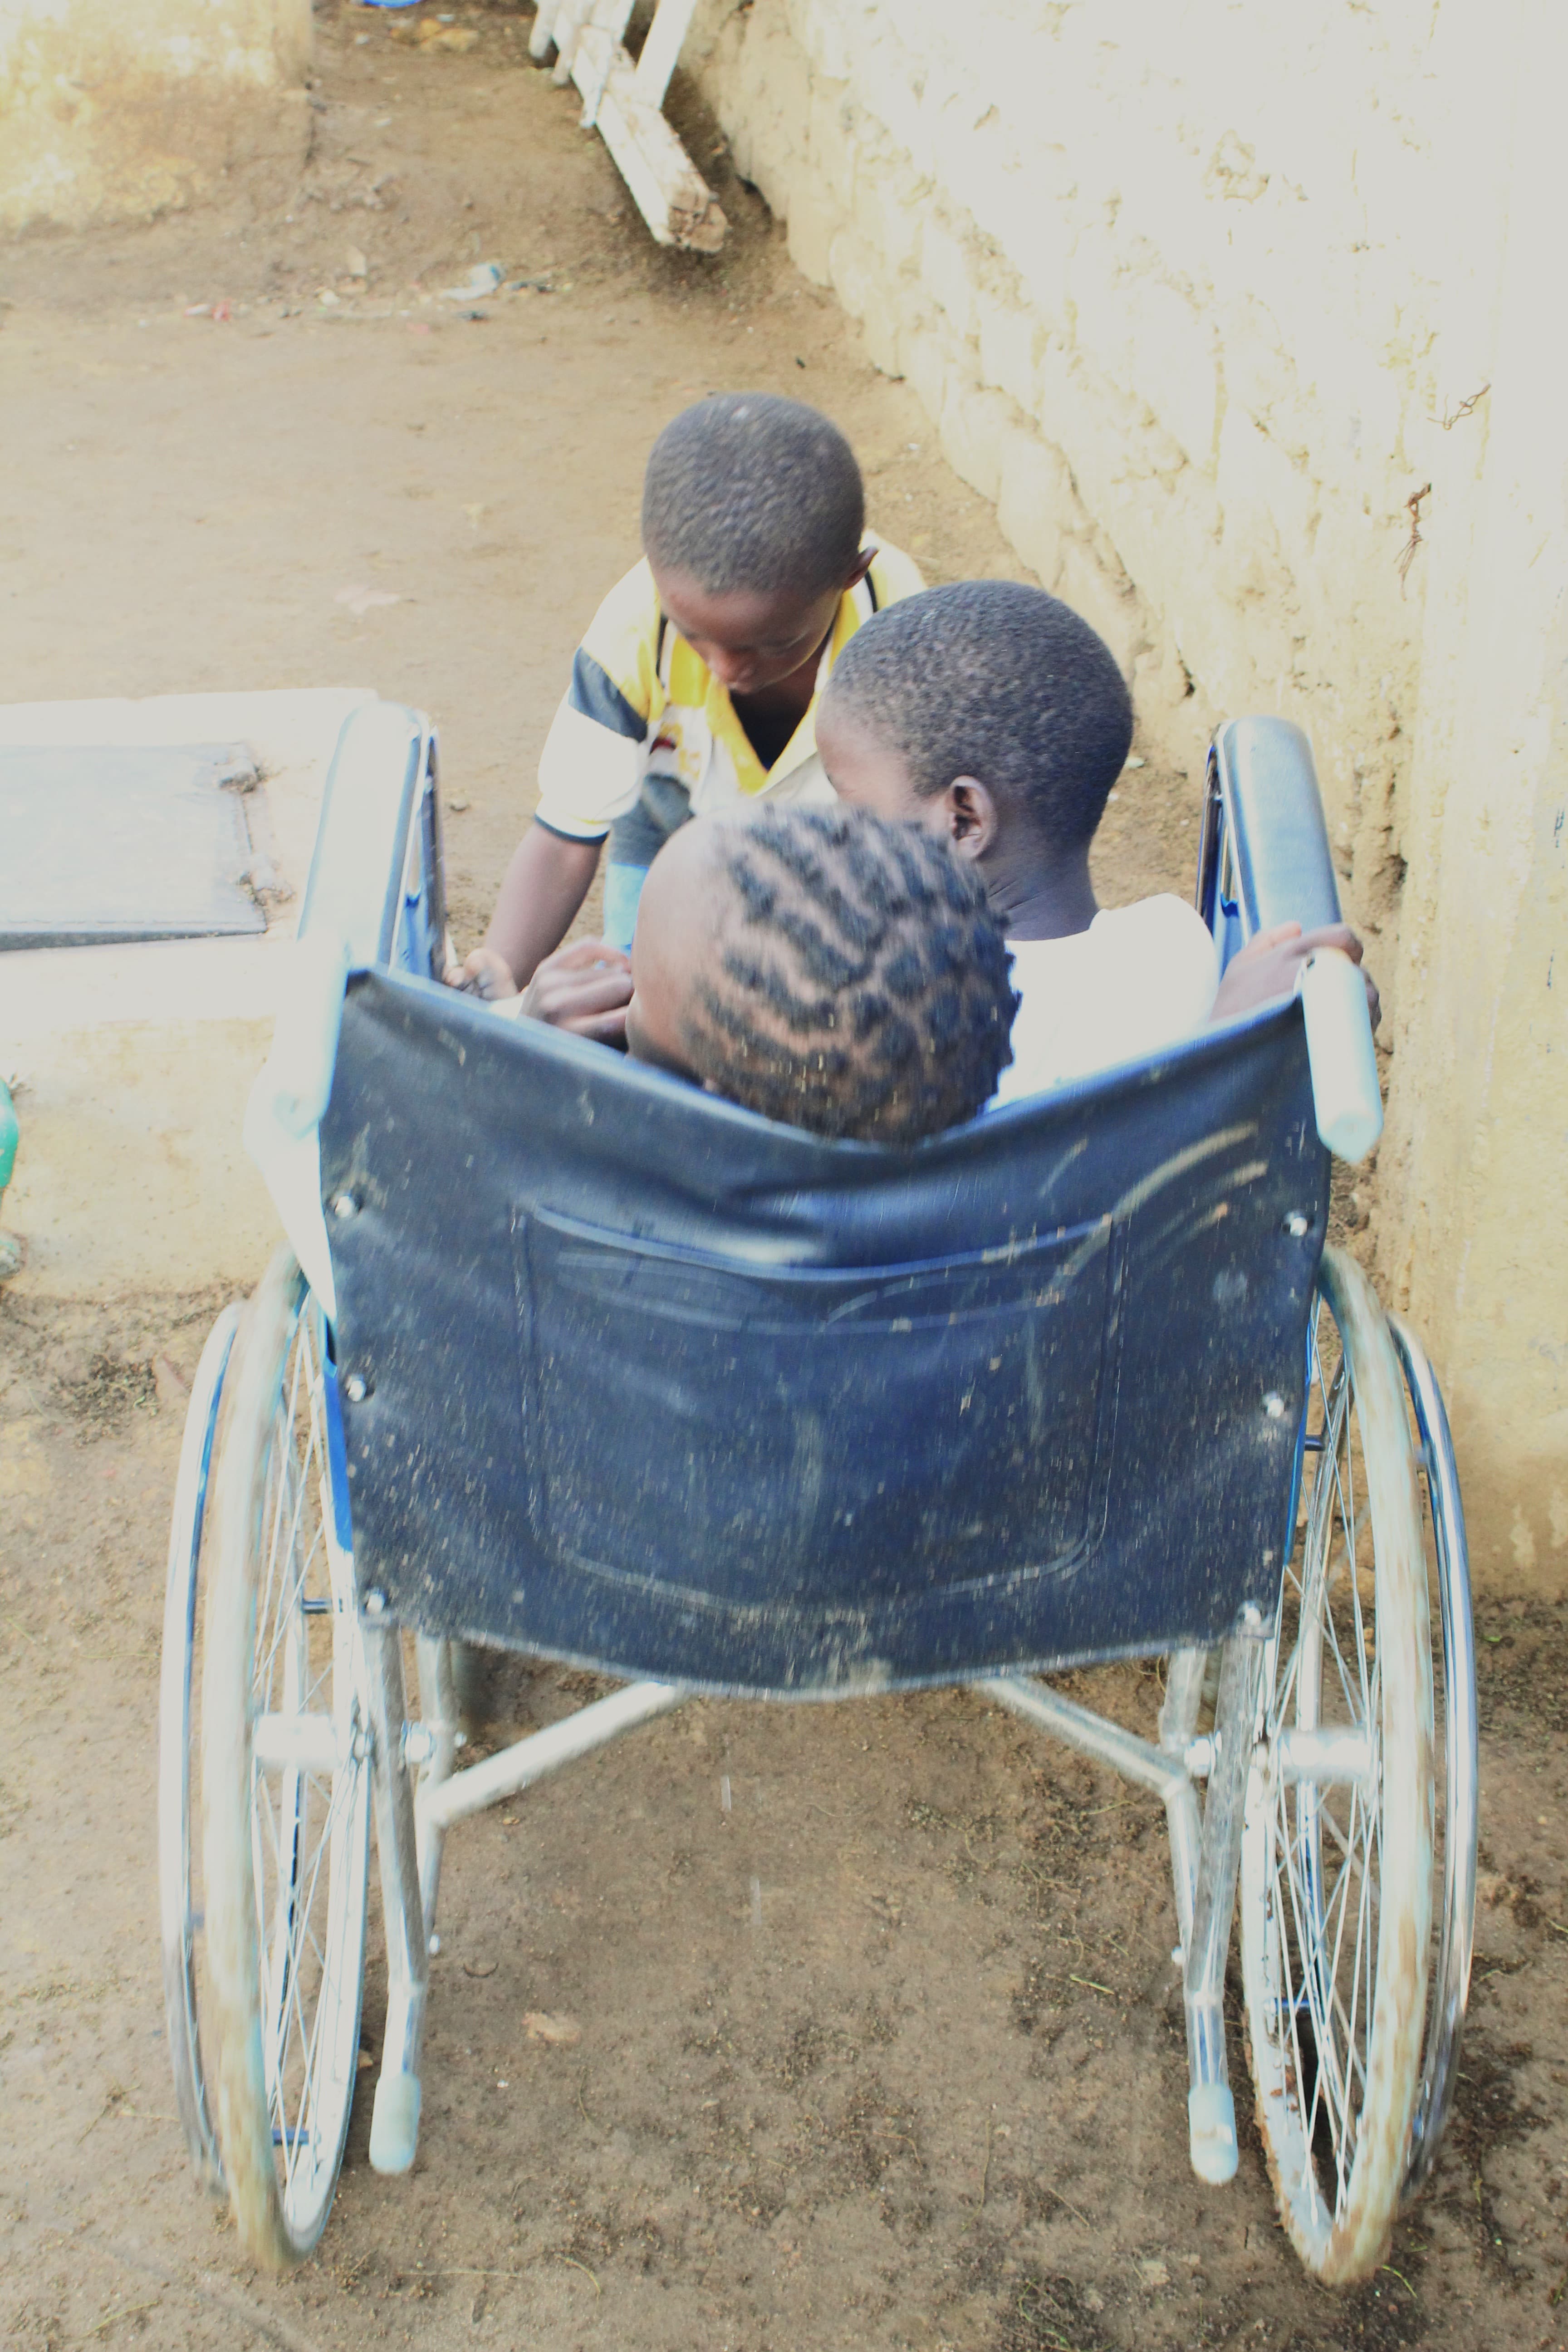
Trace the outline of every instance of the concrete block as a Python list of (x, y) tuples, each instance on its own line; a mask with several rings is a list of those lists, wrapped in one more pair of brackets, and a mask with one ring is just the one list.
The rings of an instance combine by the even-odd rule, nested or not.
[(1004, 233), (1020, 204), (1031, 205), (1037, 195), (1030, 165), (1037, 139), (1032, 134), (1022, 142), (1004, 131), (994, 105), (994, 85), (988, 79), (974, 88), (970, 104), (984, 120), (964, 125), (963, 104), (942, 108), (932, 128), (932, 170), (954, 212), (962, 208), (986, 236), (996, 238)]
[(1073, 257), (1068, 283), (1073, 306), (1077, 344), (1100, 373), (1125, 393), (1132, 390), (1137, 382), (1132, 315), (1114, 241), (1108, 233), (1098, 229), (1081, 237)]
[(963, 241), (939, 220), (928, 215), (922, 226), (920, 265), (921, 282), (931, 296), (946, 313), (960, 338), (967, 338), (973, 328), (973, 308), (971, 257)]
[(1169, 623), (1161, 615), (1153, 621), (1154, 641), (1136, 657), (1131, 687), (1141, 737), (1159, 742), (1183, 741), (1189, 772), (1194, 774), (1214, 726), (1204, 696), (1185, 667)]
[(1240, 404), (1257, 417), (1268, 422), (1278, 408), (1290, 401), (1296, 373), (1273, 309), (1244, 289), (1215, 307), (1216, 324), (1222, 351), (1227, 400)]
[(816, 5), (808, 4), (790, 9), (795, 36), (818, 71), (826, 78), (841, 80), (848, 79), (852, 65), (847, 26), (843, 23), (841, 10), (834, 5)]
[(903, 372), (900, 351), (900, 320), (897, 310), (886, 294), (879, 288), (870, 297), (861, 322), (867, 355), (879, 373), (895, 379), (901, 378)]
[(1237, 404), (1228, 407), (1220, 435), (1215, 479), (1227, 549), (1246, 546), (1279, 553), (1291, 569), (1310, 563), (1317, 503), (1315, 486)]
[(914, 389), (931, 422), (939, 424), (943, 412), (951, 362), (947, 343), (931, 320), (924, 325), (912, 325), (907, 320), (900, 322), (898, 340), (898, 355), (901, 373)]
[(890, 270), (895, 272), (917, 267), (920, 249), (922, 218), (931, 193), (910, 173), (900, 171), (882, 159), (866, 156), (858, 168), (855, 198), (855, 214), (857, 225), (883, 255)]
[(1130, 686), (1138, 656), (1149, 639), (1139, 598), (1117, 565), (1114, 569), (1093, 544), (1075, 538), (1064, 542), (1057, 593), (1097, 630), (1112, 653)]
[(1004, 252), (1017, 272), (1027, 297), (1048, 329), (1065, 322), (1068, 310), (1068, 269), (1078, 233), (1071, 212), (1065, 201), (1021, 209), (999, 237)]
[[(79, 22), (83, 12), (54, 8), (12, 32), (9, 10), (0, 5), (0, 231), (19, 231), (37, 222), (76, 230), (103, 220), (142, 220), (210, 201), (243, 178), (249, 196), (265, 210), (286, 203), (309, 154), (312, 117), (304, 89), (289, 86), (273, 68), (274, 51), (265, 37), (247, 47), (221, 18), (236, 10), (196, 12), (182, 2), (163, 13), (172, 20), (169, 49), (161, 53), (145, 28)], [(280, 28), (278, 54), (291, 58), (294, 44), (284, 40)], [(222, 47), (225, 33), (234, 36), (231, 54)]]
[(881, 279), (879, 258), (853, 226), (840, 228), (831, 241), (828, 255), (828, 268), (831, 285), (844, 309), (857, 319), (864, 318), (874, 286)]
[(1005, 433), (997, 504), (999, 523), (1010, 544), (1047, 589), (1055, 589), (1061, 572), (1064, 531), (1073, 529), (1079, 518), (1068, 468), (1059, 452), (1031, 433), (1014, 425)]
[(1073, 351), (1052, 341), (1042, 356), (1037, 415), (1043, 436), (1064, 452), (1084, 505), (1091, 514), (1105, 515), (1120, 503), (1140, 436), (1136, 415), (1130, 404)]
[(843, 218), (810, 166), (797, 161), (788, 172), (788, 249), (795, 263), (815, 284), (826, 287), (830, 283), (830, 251)]
[(1005, 394), (984, 389), (955, 374), (950, 378), (941, 415), (941, 440), (945, 456), (960, 477), (989, 500), (995, 500), (1000, 488), (1005, 445), (1014, 425), (1016, 412)]
[(756, 187), (777, 219), (787, 221), (791, 196), (791, 176), (800, 159), (800, 150), (792, 141), (786, 126), (775, 117), (752, 123), (745, 140), (731, 136), (731, 150), (737, 171)]
[(809, 117), (809, 149), (813, 162), (835, 202), (845, 211), (852, 210), (857, 173), (858, 150), (853, 129), (854, 111), (843, 83), (818, 79), (811, 89)]
[(0, 742), (17, 744), (148, 745), (247, 740), (267, 771), (262, 787), (279, 874), (291, 894), (270, 908), (266, 935), (10, 952), (0, 1003), (0, 1070), (22, 1076), (22, 1142), (3, 1221), (27, 1242), (27, 1263), (7, 1288), (8, 1299), (121, 1299), (132, 1287), (189, 1292), (210, 1284), (250, 1287), (279, 1239), (277, 1214), (239, 1140), (245, 1103), (287, 986), (291, 941), (312, 854), (323, 785), (344, 719), (375, 699), (363, 689), (303, 689), (0, 707)]
[(750, 165), (742, 167), (779, 217), (786, 215), (789, 198), (786, 173), (795, 158), (805, 153), (809, 137), (810, 75), (805, 56), (775, 18), (750, 16), (744, 20), (749, 31), (731, 58), (728, 42), (721, 44), (717, 112), (726, 132), (734, 143), (743, 128)]
[(1213, 331), (1189, 302), (1166, 284), (1145, 279), (1130, 289), (1131, 382), (1194, 462), (1206, 466), (1213, 462), (1218, 397), (1218, 379)]
[(1042, 323), (1019, 288), (1002, 292), (976, 287), (974, 303), (978, 333), (982, 381), (1006, 393), (1026, 414), (1033, 414), (1037, 397), (1037, 366), (1044, 336)]
[(868, 355), (880, 373), (898, 378), (902, 373), (899, 356), (900, 311), (889, 288), (883, 261), (859, 232), (852, 226), (841, 229), (833, 240), (828, 255), (831, 283), (846, 310), (861, 321)]

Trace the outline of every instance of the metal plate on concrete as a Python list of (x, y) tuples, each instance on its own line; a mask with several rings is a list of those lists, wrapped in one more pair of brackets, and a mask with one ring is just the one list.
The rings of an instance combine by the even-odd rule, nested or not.
[(257, 779), (257, 761), (247, 745), (231, 743), (153, 747), (0, 747), (0, 950), (262, 933), (267, 918), (250, 886), (271, 878), (256, 874), (244, 787)]

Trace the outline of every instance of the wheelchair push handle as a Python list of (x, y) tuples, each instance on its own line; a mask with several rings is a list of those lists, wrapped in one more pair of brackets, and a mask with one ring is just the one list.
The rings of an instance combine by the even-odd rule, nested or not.
[(1364, 982), (1359, 967), (1339, 949), (1321, 949), (1305, 964), (1300, 982), (1318, 1129), (1321, 1140), (1334, 1156), (1352, 1164), (1363, 1160), (1380, 1139), (1384, 1113)]
[[(1216, 732), (1211, 755), (1198, 874), (1197, 908), (1219, 942), (1222, 963), (1247, 941), (1279, 923), (1296, 922), (1304, 933), (1337, 925), (1343, 919), (1310, 744), (1302, 730), (1282, 718), (1258, 716), (1227, 721)], [(1320, 949), (1306, 963), (1300, 979), (1319, 1135), (1333, 1155), (1352, 1164), (1365, 1159), (1382, 1135), (1383, 1109), (1363, 980), (1358, 967), (1339, 950)]]

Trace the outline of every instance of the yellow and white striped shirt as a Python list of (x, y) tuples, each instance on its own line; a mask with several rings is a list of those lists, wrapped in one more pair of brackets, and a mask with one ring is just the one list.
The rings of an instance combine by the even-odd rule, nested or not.
[(551, 728), (540, 762), (538, 820), (569, 840), (598, 841), (636, 810), (648, 784), (657, 802), (687, 801), (692, 814), (720, 812), (763, 798), (791, 803), (831, 800), (832, 793), (816, 750), (816, 709), (839, 651), (863, 623), (884, 605), (918, 593), (925, 584), (911, 559), (884, 543), (877, 548), (866, 578), (845, 594), (821, 660), (812, 702), (779, 758), (765, 771), (733, 709), (729, 693), (662, 612), (649, 564), (640, 562), (606, 596), (577, 650), (570, 685)]

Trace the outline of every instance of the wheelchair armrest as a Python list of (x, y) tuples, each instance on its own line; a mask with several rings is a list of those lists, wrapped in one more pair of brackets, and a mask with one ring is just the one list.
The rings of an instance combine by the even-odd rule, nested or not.
[(1342, 917), (1310, 740), (1294, 723), (1277, 718), (1246, 718), (1226, 722), (1216, 733), (1211, 756), (1209, 805), (1205, 812), (1204, 870), (1200, 874), (1201, 911), (1213, 922), (1213, 893), (1236, 907), (1243, 940), (1281, 921), (1295, 919), (1307, 930), (1340, 922)]
[(314, 849), (299, 924), (299, 937), (328, 935), (343, 943), (349, 966), (359, 967), (392, 961), (409, 867), (411, 842), (430, 732), (419, 714), (394, 703), (377, 701), (353, 712), (344, 723), (326, 781)]

